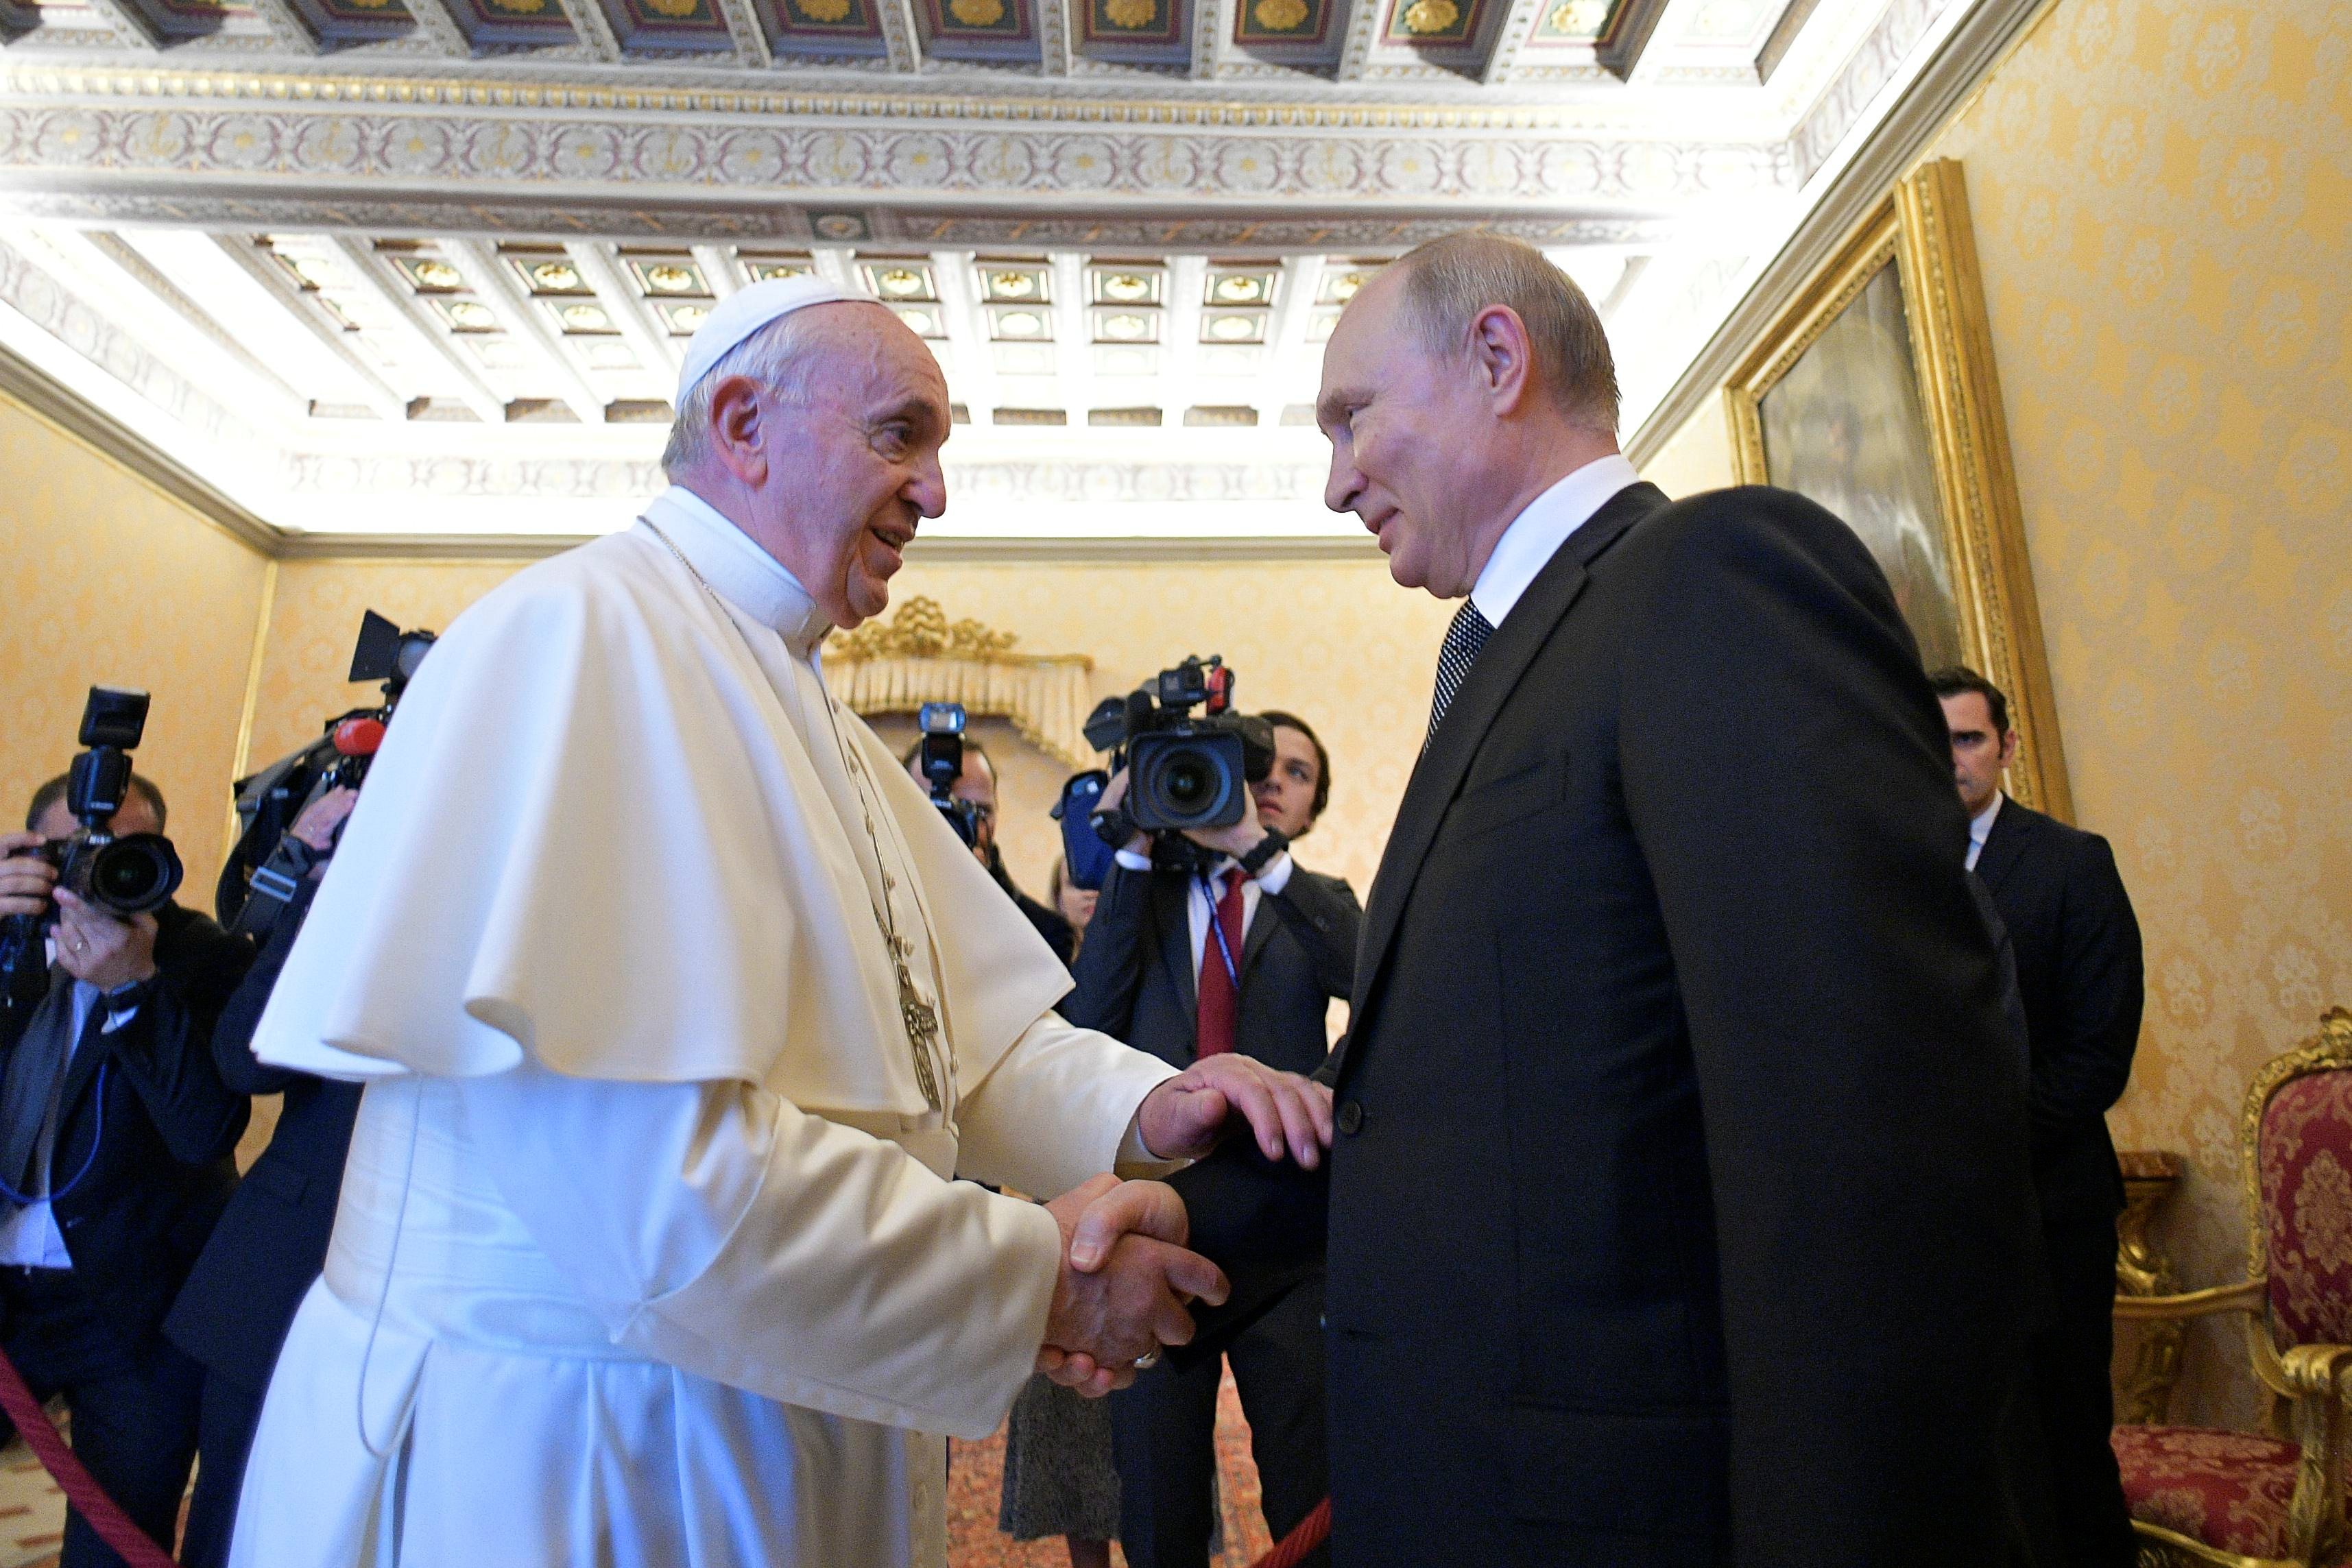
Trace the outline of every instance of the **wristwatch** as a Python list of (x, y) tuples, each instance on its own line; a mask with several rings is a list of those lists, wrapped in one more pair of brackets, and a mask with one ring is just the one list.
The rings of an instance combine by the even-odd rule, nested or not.
[(1260, 842), (1236, 862), (1244, 875), (1254, 879), (1269, 864), (1290, 846), (1289, 837), (1278, 829), (1268, 828)]

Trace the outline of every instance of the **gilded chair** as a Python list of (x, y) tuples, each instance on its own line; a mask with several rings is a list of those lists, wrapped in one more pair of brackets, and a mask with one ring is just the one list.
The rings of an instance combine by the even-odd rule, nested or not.
[(2242, 1314), (2252, 1371), (2266, 1395), (2276, 1435), (2162, 1426), (2118, 1426), (2113, 1437), (2145, 1568), (2332, 1568), (2346, 1562), (2345, 1401), (2352, 1387), (2352, 1013), (2339, 1008), (2326, 1013), (2319, 1035), (2263, 1067), (2249, 1090), (2241, 1124), (2242, 1177), (2251, 1221), (2247, 1278), (2241, 1283), (2173, 1296), (2116, 1298), (2118, 1321), (2179, 1321), (2221, 1313)]

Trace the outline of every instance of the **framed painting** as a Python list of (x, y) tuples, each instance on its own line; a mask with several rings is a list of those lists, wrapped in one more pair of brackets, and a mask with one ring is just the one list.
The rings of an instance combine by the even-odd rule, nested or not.
[(1940, 160), (1911, 172), (1793, 298), (1723, 389), (1738, 481), (1785, 486), (1816, 500), (1853, 526), (1885, 572), (1928, 668), (1957, 663), (1976, 667), (2009, 695), (2021, 745), (2008, 792), (2025, 804), (2071, 821), (2071, 802), (1959, 163)]

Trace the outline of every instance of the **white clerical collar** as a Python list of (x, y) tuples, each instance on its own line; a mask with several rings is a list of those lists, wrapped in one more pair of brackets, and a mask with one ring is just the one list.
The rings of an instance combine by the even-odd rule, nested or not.
[(646, 507), (645, 519), (657, 527), (712, 589), (748, 615), (779, 632), (797, 657), (806, 658), (834, 628), (796, 577), (704, 498), (682, 486), (672, 486)]
[(1538, 573), (1568, 538), (1616, 494), (1640, 480), (1638, 472), (1625, 456), (1613, 453), (1572, 471), (1532, 501), (1512, 523), (1499, 539), (1474, 587), (1471, 599), (1489, 624), (1498, 627)]

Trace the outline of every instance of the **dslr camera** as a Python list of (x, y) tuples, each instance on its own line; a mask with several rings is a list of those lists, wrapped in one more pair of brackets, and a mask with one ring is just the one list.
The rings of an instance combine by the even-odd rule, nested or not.
[(398, 702), (436, 638), (432, 631), (402, 629), (386, 617), (367, 610), (358, 635), (348, 680), (381, 682), (382, 702), (330, 718), (321, 738), (236, 783), (236, 809), (244, 829), (215, 885), (215, 912), (222, 925), (257, 938), (268, 932), (319, 856), (286, 831), (310, 804), (336, 788), (360, 789)]
[(68, 839), (46, 842), (37, 852), (58, 870), (58, 887), (119, 916), (152, 912), (168, 901), (184, 878), (183, 865), (170, 840), (156, 832), (115, 836), (106, 825), (123, 802), (132, 772), (129, 752), (140, 744), (151, 700), (146, 692), (93, 685), (89, 693), (79, 737), (85, 749), (71, 765), (66, 801), (81, 825)]
[[(68, 839), (47, 841), (33, 851), (58, 871), (58, 888), (122, 918), (151, 912), (167, 903), (183, 880), (184, 867), (170, 840), (157, 833), (115, 835), (110, 821), (122, 805), (133, 773), (129, 753), (141, 743), (151, 698), (146, 692), (93, 685), (89, 693), (78, 738), (86, 749), (71, 763), (66, 800), (80, 825)], [(46, 967), (41, 937), (57, 917), (54, 903), (44, 915), (9, 915), (0, 932), (0, 980), (12, 1001), (31, 973)]]
[(968, 849), (977, 844), (979, 809), (974, 803), (954, 798), (952, 790), (963, 769), (963, 736), (967, 724), (967, 710), (958, 703), (925, 703), (919, 709), (920, 769), (931, 800)]
[(1244, 816), (1249, 786), (1268, 777), (1276, 759), (1272, 729), (1262, 718), (1231, 712), (1234, 675), (1217, 654), (1204, 660), (1196, 655), (1160, 674), (1153, 682), (1121, 698), (1106, 699), (1089, 718), (1084, 731), (1097, 749), (1114, 751), (1113, 767), (1126, 766), (1130, 780), (1121, 809), (1092, 814), (1095, 829), (1108, 843), (1123, 842), (1131, 831), (1168, 834), (1231, 826)]

